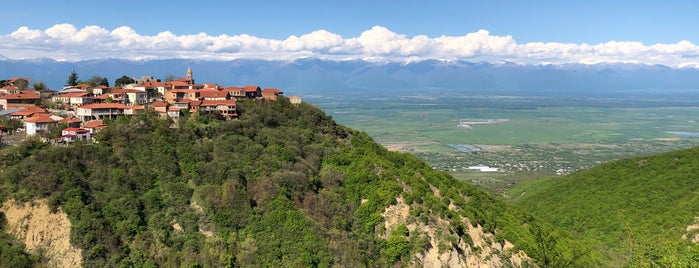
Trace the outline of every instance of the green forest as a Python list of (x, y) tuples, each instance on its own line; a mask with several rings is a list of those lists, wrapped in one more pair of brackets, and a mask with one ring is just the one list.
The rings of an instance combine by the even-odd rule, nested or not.
[(609, 162), (588, 170), (580, 171), (565, 177), (556, 177), (538, 180), (517, 188), (510, 193), (514, 196), (518, 196), (516, 203), (544, 220), (569, 231), (576, 237), (600, 241), (604, 246), (609, 266), (650, 267), (699, 267), (699, 245), (689, 240), (697, 234), (697, 230), (688, 230), (687, 226), (699, 223), (699, 191), (699, 147), (652, 156), (638, 157)]
[[(239, 120), (223, 120), (215, 114), (196, 113), (175, 123), (148, 109), (138, 115), (107, 121), (108, 128), (98, 133), (94, 142), (55, 146), (30, 138), (18, 146), (7, 146), (0, 151), (0, 199), (26, 201), (45, 197), (51, 206), (66, 211), (71, 223), (71, 244), (83, 249), (83, 267), (380, 267), (414, 265), (414, 255), (429, 248), (452, 249), (459, 246), (457, 241), (471, 241), (463, 218), (493, 234), (497, 243), (511, 242), (541, 267), (589, 267), (603, 265), (597, 244), (580, 239), (470, 185), (457, 181), (446, 173), (435, 170), (410, 154), (386, 151), (366, 134), (337, 124), (319, 109), (309, 104), (293, 105), (284, 97), (275, 102), (247, 100), (238, 102)], [(451, 223), (442, 233), (448, 243), (431, 244), (425, 233), (411, 232), (404, 223), (387, 235), (384, 228), (382, 212), (396, 201), (401, 196), (410, 207), (409, 223), (433, 224), (440, 218)], [(29, 254), (7, 234), (0, 237), (0, 266), (27, 267), (42, 261), (42, 257)], [(507, 258), (512, 252), (494, 252)]]

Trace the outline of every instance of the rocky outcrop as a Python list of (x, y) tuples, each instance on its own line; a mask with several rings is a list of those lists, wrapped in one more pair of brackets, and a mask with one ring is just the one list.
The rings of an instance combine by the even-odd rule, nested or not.
[(25, 203), (17, 202), (10, 200), (6, 201), (0, 209), (7, 221), (7, 232), (13, 235), (20, 241), (24, 243), (28, 252), (40, 255), (44, 267), (80, 267), (82, 256), (82, 250), (78, 248), (74, 247), (70, 244), (70, 222), (66, 214), (59, 207), (56, 212), (52, 212), (45, 199), (41, 199)]
[[(468, 228), (468, 232), (460, 237), (450, 230), (450, 221), (439, 217), (433, 222), (426, 224), (420, 222), (409, 216), (410, 207), (402, 197), (398, 197), (395, 204), (386, 208), (383, 214), (385, 231), (382, 238), (388, 238), (392, 231), (396, 229), (398, 225), (405, 224), (411, 235), (425, 236), (429, 244), (424, 251), (416, 253), (410, 262), (412, 267), (502, 267), (506, 266), (517, 267), (523, 267), (526, 262), (530, 267), (535, 265), (523, 251), (514, 251), (514, 245), (506, 240), (502, 243), (497, 242), (494, 235), (490, 233), (485, 233), (479, 225), (473, 226), (467, 218), (461, 218), (463, 225)], [(458, 209), (454, 206), (450, 205), (449, 209)]]

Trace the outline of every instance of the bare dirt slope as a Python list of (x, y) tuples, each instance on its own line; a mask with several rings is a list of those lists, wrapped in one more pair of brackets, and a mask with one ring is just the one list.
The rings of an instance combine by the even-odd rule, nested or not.
[(40, 199), (32, 202), (22, 203), (9, 200), (4, 203), (0, 209), (0, 212), (4, 213), (7, 220), (7, 227), (8, 232), (16, 237), (25, 244), (28, 252), (35, 254), (40, 254), (45, 267), (80, 267), (82, 256), (82, 250), (74, 247), (70, 244), (70, 222), (66, 214), (59, 208), (56, 213), (52, 213), (45, 199)]
[[(503, 244), (497, 243), (493, 234), (484, 233), (480, 225), (474, 227), (467, 218), (462, 218), (463, 223), (468, 227), (468, 235), (471, 241), (465, 241), (461, 238), (456, 239), (458, 245), (452, 245), (448, 237), (459, 237), (449, 231), (450, 220), (438, 218), (436, 222), (426, 225), (421, 222), (413, 221), (409, 216), (410, 206), (406, 204), (402, 197), (397, 197), (395, 205), (388, 206), (382, 215), (385, 219), (384, 226), (386, 230), (383, 238), (388, 238), (390, 233), (400, 224), (405, 224), (411, 233), (415, 232), (426, 235), (430, 245), (422, 252), (417, 253), (413, 258), (410, 265), (412, 267), (516, 267), (531, 267), (535, 266), (529, 257), (521, 251), (516, 251), (513, 244), (506, 240)], [(440, 249), (440, 245), (451, 245)], [(457, 209), (453, 205), (449, 209)]]

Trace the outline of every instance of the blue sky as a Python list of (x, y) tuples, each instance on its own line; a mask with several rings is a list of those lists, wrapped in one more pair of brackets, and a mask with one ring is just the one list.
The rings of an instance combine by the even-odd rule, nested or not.
[[(675, 54), (675, 59), (657, 61), (664, 64), (686, 64), (699, 54), (694, 44), (699, 44), (699, 1), (482, 1), (416, 1), (412, 0), (394, 1), (274, 1), (268, 0), (246, 1), (142, 1), (124, 0), (120, 1), (70, 0), (63, 1), (5, 0), (3, 6), (4, 13), (0, 30), (2, 41), (19, 44), (23, 40), (28, 42), (26, 35), (20, 40), (11, 35), (23, 27), (44, 32), (56, 25), (69, 24), (79, 31), (87, 26), (97, 26), (110, 32), (122, 26), (126, 26), (140, 36), (152, 37), (164, 32), (172, 33), (176, 37), (196, 35), (203, 32), (207, 37), (228, 36), (251, 36), (265, 41), (283, 41), (293, 35), (298, 37), (321, 30), (340, 36), (345, 41), (359, 37), (376, 26), (389, 30), (378, 34), (396, 33), (401, 38), (415, 41), (415, 36), (425, 36), (433, 41), (440, 37), (463, 37), (485, 29), (488, 37), (509, 37), (518, 47), (477, 48), (456, 53), (444, 47), (454, 46), (439, 40), (441, 52), (427, 51), (421, 47), (417, 53), (402, 42), (401, 48), (367, 48), (366, 42), (361, 42), (362, 52), (351, 44), (327, 53), (330, 46), (341, 46), (338, 42), (319, 47), (317, 51), (304, 46), (288, 56), (319, 55), (329, 57), (342, 57), (407, 59), (438, 58), (454, 54), (455, 58), (480, 60), (507, 59), (525, 62), (556, 62), (566, 55), (582, 49), (587, 55), (561, 61), (604, 61), (606, 57), (591, 57), (616, 53), (596, 47), (591, 50), (586, 47), (567, 47), (563, 52), (535, 54), (553, 46), (539, 47), (539, 43), (587, 45), (612, 44), (614, 50), (626, 53), (628, 47), (639, 49), (638, 44), (648, 47), (657, 44), (678, 44), (682, 41), (680, 54)], [(206, 47), (211, 54), (227, 52), (226, 57), (245, 57), (288, 50), (268, 47), (261, 49), (259, 53), (229, 43), (215, 47)], [(28, 58), (32, 53), (25, 47), (30, 43), (24, 43), (23, 53), (10, 45), (0, 48), (0, 55), (6, 58)], [(40, 52), (56, 50), (47, 46), (58, 39), (40, 39), (33, 34), (33, 44), (42, 42), (46, 44), (36, 48), (37, 56), (60, 58), (56, 53)], [(116, 53), (94, 51), (85, 58), (106, 57)], [(615, 57), (611, 61), (634, 61), (639, 55), (634, 54), (627, 57)], [(161, 57), (164, 52), (161, 46), (159, 53), (143, 51), (144, 57)], [(206, 45), (195, 46), (181, 45), (177, 50), (189, 49), (202, 50)], [(77, 54), (65, 53), (65, 59), (77, 58)], [(69, 42), (58, 49), (71, 50)], [(621, 48), (617, 42), (625, 42)], [(128, 57), (138, 58), (134, 53)], [(463, 46), (464, 42), (454, 43)]]

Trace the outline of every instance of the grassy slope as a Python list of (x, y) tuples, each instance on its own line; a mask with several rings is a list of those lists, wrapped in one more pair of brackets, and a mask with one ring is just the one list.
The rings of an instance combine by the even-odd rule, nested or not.
[(645, 266), (654, 264), (664, 266), (695, 264), (699, 262), (699, 251), (696, 245), (687, 246), (689, 242), (681, 239), (686, 227), (693, 223), (695, 217), (699, 215), (699, 147), (654, 156), (630, 158), (606, 163), (589, 170), (578, 172), (562, 178), (548, 178), (522, 186), (511, 193), (514, 196), (519, 196), (516, 203), (553, 224), (568, 230), (584, 238), (598, 239), (609, 247), (615, 264), (627, 263), (632, 266)]

